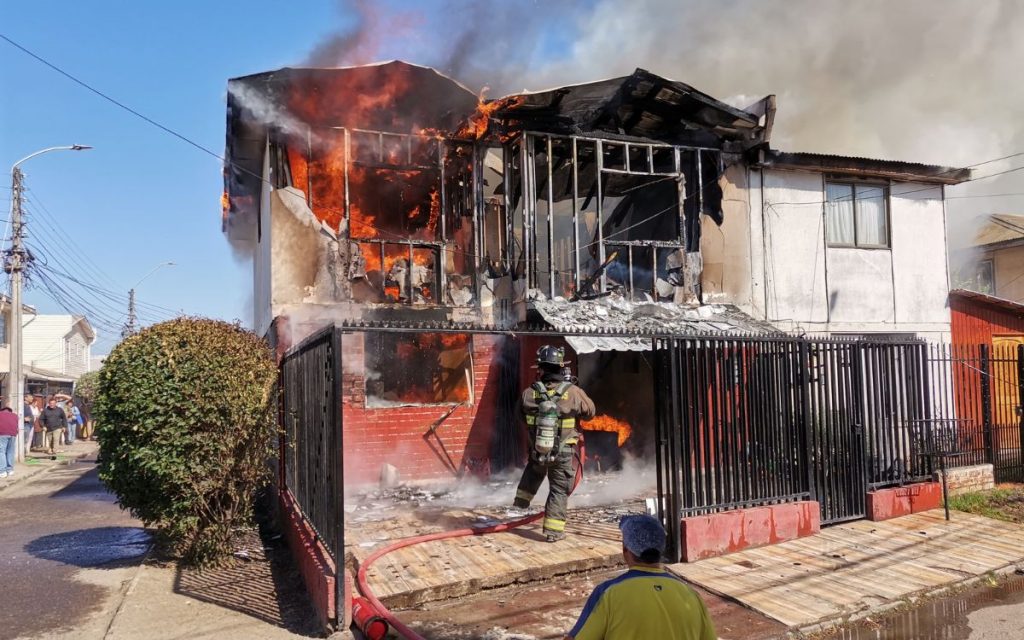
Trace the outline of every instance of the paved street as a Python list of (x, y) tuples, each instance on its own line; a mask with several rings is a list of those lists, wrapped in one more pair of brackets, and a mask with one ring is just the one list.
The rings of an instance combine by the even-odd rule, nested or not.
[(202, 572), (183, 570), (173, 564), (152, 559), (143, 566), (151, 541), (139, 522), (120, 509), (97, 477), (94, 443), (82, 443), (71, 452), (87, 454), (82, 460), (40, 463), (53, 468), (41, 472), (24, 468), (25, 476), (0, 492), (0, 584), (4, 584), (0, 620), (0, 639), (135, 640), (202, 638), (301, 638), (319, 631), (298, 579), (280, 541), (263, 542), (255, 531), (242, 535), (236, 543), (241, 559), (232, 558), (223, 568)]
[[(102, 637), (112, 613), (149, 546), (149, 539), (140, 523), (121, 510), (99, 481), (93, 455), (76, 462), (70, 460), (34, 477), (23, 480), (0, 493), (0, 518), (3, 534), (0, 538), (0, 584), (4, 585), (4, 606), (0, 608), (0, 628), (6, 638), (34, 638), (51, 636), (77, 629), (86, 637)], [(96, 445), (77, 445), (84, 451)]]

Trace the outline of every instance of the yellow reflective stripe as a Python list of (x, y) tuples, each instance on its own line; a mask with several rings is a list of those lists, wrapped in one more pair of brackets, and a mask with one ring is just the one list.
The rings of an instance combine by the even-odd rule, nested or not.
[(566, 418), (561, 420), (561, 429), (572, 429), (576, 427), (576, 422), (574, 418)]
[(533, 415), (527, 415), (526, 418), (526, 423), (529, 425), (534, 425), (536, 421), (536, 417)]
[(570, 445), (574, 445), (578, 443), (578, 439), (576, 438), (569, 438), (564, 441), (564, 444)]
[(568, 391), (561, 396), (562, 401), (563, 400), (569, 401), (569, 396)]
[(518, 489), (516, 493), (516, 498), (528, 501), (531, 501), (535, 494), (529, 492), (522, 489)]
[(565, 530), (566, 522), (567, 521), (550, 518), (545, 517), (543, 523), (543, 528), (546, 530), (561, 532)]

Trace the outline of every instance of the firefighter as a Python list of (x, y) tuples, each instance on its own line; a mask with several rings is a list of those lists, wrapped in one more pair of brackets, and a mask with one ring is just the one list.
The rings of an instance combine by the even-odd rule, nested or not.
[(537, 351), (538, 380), (522, 393), (522, 409), (527, 426), (530, 445), (529, 461), (520, 481), (513, 506), (519, 508), (528, 508), (545, 476), (550, 480), (543, 529), (548, 543), (565, 539), (568, 495), (571, 489), (574, 476), (573, 464), (574, 448), (578, 443), (580, 435), (577, 429), (577, 419), (591, 419), (595, 413), (595, 405), (585, 392), (572, 382), (571, 371), (565, 366), (564, 348), (546, 345)]

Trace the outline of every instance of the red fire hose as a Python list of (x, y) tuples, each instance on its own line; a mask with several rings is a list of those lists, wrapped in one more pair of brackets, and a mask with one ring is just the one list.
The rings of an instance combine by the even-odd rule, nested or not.
[[(391, 611), (387, 609), (373, 593), (368, 584), (367, 571), (376, 560), (398, 549), (426, 542), (473, 535), (483, 535), (507, 531), (536, 521), (546, 514), (542, 512), (511, 521), (488, 526), (466, 528), (406, 538), (393, 543), (374, 552), (361, 563), (357, 575), (357, 582), (359, 590), (377, 613), (380, 618), (384, 620), (407, 640), (426, 640), (398, 620)], [(581, 437), (578, 449), (574, 455), (577, 465), (573, 484), (568, 495), (574, 492), (582, 480), (583, 474), (583, 463), (586, 451)]]

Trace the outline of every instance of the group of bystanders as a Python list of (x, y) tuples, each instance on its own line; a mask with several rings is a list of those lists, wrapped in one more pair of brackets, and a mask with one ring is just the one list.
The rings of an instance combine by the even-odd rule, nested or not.
[(84, 418), (82, 411), (69, 395), (57, 394), (49, 397), (44, 405), (42, 396), (25, 395), (24, 418), (19, 430), (18, 418), (11, 408), (7, 406), (0, 408), (0, 478), (14, 476), (17, 440), (21, 436), (24, 440), (25, 451), (38, 450), (53, 455), (59, 452), (57, 447), (73, 444), (79, 437), (88, 439), (88, 423)]

